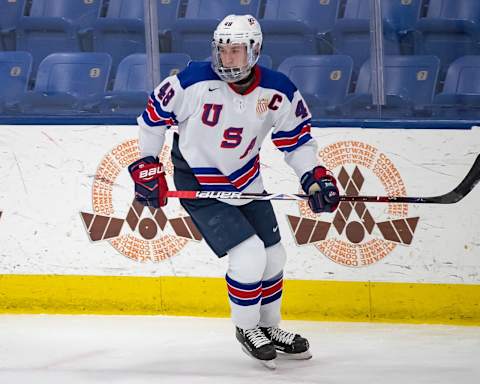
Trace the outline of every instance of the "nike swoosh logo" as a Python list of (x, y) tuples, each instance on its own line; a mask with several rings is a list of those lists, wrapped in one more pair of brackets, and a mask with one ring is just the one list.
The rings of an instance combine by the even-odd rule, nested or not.
[(278, 225), (273, 228), (273, 232), (277, 232), (278, 228)]
[(220, 88), (215, 88), (211, 89), (213, 88), (209, 88), (207, 89), (211, 92), (216, 90)]

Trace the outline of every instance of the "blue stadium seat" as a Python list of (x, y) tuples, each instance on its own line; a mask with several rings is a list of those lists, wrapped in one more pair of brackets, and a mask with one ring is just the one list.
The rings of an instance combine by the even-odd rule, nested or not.
[(80, 1), (62, 0), (32, 0), (29, 15), (30, 17), (59, 18), (68, 19), (80, 28), (84, 27), (91, 26), (93, 22), (98, 16), (101, 5), (101, 0), (84, 0)]
[(23, 10), (25, 0), (0, 0), (0, 30), (9, 29), (15, 29), (17, 21)]
[[(334, 53), (350, 55), (354, 61), (354, 73), (357, 73), (361, 65), (370, 58), (370, 0), (347, 0), (344, 11), (343, 17), (338, 19), (332, 33)], [(395, 28), (403, 28), (413, 23), (420, 11), (421, 0), (413, 0), (407, 5), (403, 6), (401, 0), (384, 0), (381, 2), (384, 22), (384, 51), (386, 55), (397, 55), (401, 53), (400, 48), (400, 30)], [(399, 21), (403, 19), (399, 15), (404, 13), (415, 19), (403, 24)]]
[(17, 21), (23, 11), (25, 0), (0, 0), (0, 49), (9, 50), (15, 50), (15, 33), (16, 29)]
[(158, 15), (158, 23), (160, 43), (162, 52), (171, 52), (172, 50), (171, 44), (172, 38), (172, 33), (173, 27), (175, 23), (179, 16), (181, 8), (182, 2), (181, 0), (162, 0), (157, 3)]
[(264, 35), (264, 51), (272, 57), (275, 69), (287, 56), (300, 55), (313, 55), (317, 53), (331, 53), (331, 41), (329, 34), (336, 20), (340, 2), (336, 0), (300, 0), (288, 2), (277, 0), (267, 0), (264, 16), (261, 22)]
[[(422, 4), (422, 0), (382, 0), (381, 3), (382, 13), (382, 17), (385, 22), (387, 22), (387, 27), (397, 32), (412, 31), (420, 15)], [(344, 12), (343, 18), (350, 20), (370, 20), (370, 0), (346, 0), (346, 4)]]
[(458, 113), (459, 109), (470, 110), (475, 107), (477, 116), (480, 108), (480, 56), (474, 56), (468, 55), (455, 60), (448, 69), (444, 85), (443, 91), (434, 98), (434, 103), (441, 106), (438, 111), (441, 113), (449, 112)]
[(193, 60), (202, 60), (211, 54), (211, 44), (213, 33), (218, 23), (226, 16), (230, 14), (250, 14), (257, 17), (259, 11), (260, 1), (256, 0), (244, 1), (246, 0), (189, 0), (187, 5), (185, 18), (179, 18), (175, 23), (172, 35), (172, 51), (176, 52), (189, 54)]
[[(120, 62), (115, 79), (113, 91), (106, 94), (104, 99), (103, 108), (106, 113), (117, 113), (135, 115), (140, 114), (146, 105), (147, 99), (152, 90), (151, 86), (147, 85), (147, 67), (145, 54), (134, 54), (125, 58)], [(188, 64), (191, 59), (187, 54), (175, 53), (164, 53), (160, 55), (160, 73), (161, 79), (179, 72), (183, 70)]]
[(18, 111), (20, 107), (20, 100), (27, 90), (28, 82), (30, 77), (33, 59), (30, 53), (21, 51), (10, 51), (6, 52), (0, 52), (0, 112)]
[(220, 20), (230, 14), (250, 14), (256, 17), (258, 16), (260, 3), (258, 0), (231, 0), (227, 1), (223, 0), (188, 0), (187, 6), (185, 14), (185, 18), (190, 19), (215, 19)]
[(353, 67), (353, 61), (349, 56), (341, 55), (319, 55), (315, 56), (293, 56), (286, 59), (280, 64), (278, 70), (288, 76), (294, 83), (300, 91), (305, 99), (312, 113), (316, 117), (320, 117), (326, 114), (336, 114), (341, 113), (341, 107), (347, 95), (349, 89)]
[(105, 17), (98, 18), (94, 25), (93, 34), (93, 47), (95, 52), (106, 52), (110, 54), (112, 58), (112, 73), (115, 73), (116, 68), (122, 59), (134, 53), (145, 53), (145, 47), (144, 10), (143, 1), (119, 0), (111, 0)]
[(262, 28), (265, 21), (279, 21), (286, 25), (293, 24), (297, 22), (304, 24), (317, 33), (322, 33), (330, 31), (334, 25), (338, 14), (340, 2), (339, 0), (301, 0), (286, 2), (279, 0), (267, 0), (264, 13), (262, 20)]
[(35, 86), (33, 91), (26, 94), (23, 98), (22, 102), (25, 112), (36, 114), (68, 114), (79, 115), (98, 111), (98, 106), (103, 98), (111, 69), (111, 57), (105, 53), (56, 53), (48, 56), (40, 63)]
[[(382, 16), (385, 22), (387, 22), (388, 27), (400, 34), (405, 34), (414, 30), (416, 23), (420, 16), (422, 9), (422, 0), (382, 0), (381, 4), (382, 10)], [(368, 7), (368, 12), (370, 9), (369, 4)]]
[[(384, 56), (384, 86), (386, 98), (386, 104), (382, 109), (382, 114), (400, 117), (419, 115), (426, 115), (430, 113), (438, 77), (440, 63), (438, 58), (434, 56)], [(377, 115), (377, 110), (372, 101), (372, 89), (370, 60), (361, 67), (358, 80), (354, 94), (348, 96), (346, 102), (348, 113), (359, 118)]]
[[(106, 16), (98, 18), (94, 25), (93, 38), (93, 49), (97, 52), (108, 52), (112, 57), (113, 73), (122, 59), (134, 53), (145, 53), (144, 2), (139, 0), (135, 1), (129, 0), (110, 0), (107, 11)], [(164, 0), (157, 3), (159, 35), (161, 46), (166, 50), (171, 32), (171, 27), (176, 18), (180, 0)]]
[(439, 57), (441, 61), (441, 69), (443, 75), (451, 63), (458, 58), (465, 55), (480, 55), (480, 1), (476, 0), (430, 0), (427, 14), (416, 23), (415, 54), (434, 55)]
[(32, 0), (30, 11), (28, 15), (24, 15), (18, 20), (17, 35), (17, 49), (27, 51), (32, 53), (34, 59), (33, 68), (34, 76), (40, 62), (48, 55), (55, 52), (78, 52), (82, 50), (81, 36), (97, 17), (100, 7), (100, 0), (81, 1), (59, 0)]

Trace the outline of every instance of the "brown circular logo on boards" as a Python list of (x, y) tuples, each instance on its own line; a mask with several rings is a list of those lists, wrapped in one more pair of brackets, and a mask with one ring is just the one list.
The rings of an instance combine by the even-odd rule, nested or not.
[[(169, 218), (164, 209), (160, 208), (145, 207), (134, 200), (134, 184), (130, 180), (127, 186), (117, 184), (120, 173), (139, 157), (138, 140), (134, 139), (122, 143), (111, 150), (101, 161), (96, 172), (92, 189), (92, 204), (94, 213), (81, 212), (81, 216), (87, 230), (91, 242), (107, 241), (119, 252), (125, 256), (137, 261), (144, 261), (159, 262), (175, 255), (182, 250), (189, 241), (199, 241), (203, 238), (188, 215), (177, 217)], [(167, 177), (173, 174), (173, 166), (170, 160), (170, 149), (165, 145), (159, 159), (165, 166)], [(130, 189), (133, 201), (116, 201), (114, 197), (117, 188)], [(115, 217), (114, 202), (129, 204), (128, 211), (125, 217)]]
[[(408, 217), (408, 205), (399, 203), (379, 204), (367, 204), (360, 202), (341, 202), (335, 213), (318, 215), (311, 212), (306, 201), (299, 203), (300, 216), (287, 215), (297, 245), (312, 244), (324, 255), (336, 263), (351, 267), (360, 267), (374, 264), (388, 255), (399, 245), (411, 245), (419, 217)], [(363, 194), (366, 184), (369, 184), (369, 192), (374, 186), (378, 192), (368, 194), (395, 196), (406, 196), (406, 187), (399, 172), (389, 157), (371, 145), (358, 141), (342, 141), (330, 145), (318, 152), (320, 163), (335, 173), (341, 193), (354, 196)]]

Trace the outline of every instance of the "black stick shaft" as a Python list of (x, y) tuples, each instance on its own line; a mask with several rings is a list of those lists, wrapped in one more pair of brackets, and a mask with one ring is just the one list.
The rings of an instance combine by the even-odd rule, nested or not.
[[(466, 196), (475, 186), (480, 180), (480, 154), (465, 177), (455, 189), (443, 195), (428, 197), (415, 197), (401, 196), (397, 197), (387, 196), (352, 196), (344, 195), (340, 196), (340, 201), (353, 202), (384, 203), (430, 204), (450, 204), (458, 202)], [(268, 200), (304, 200), (308, 199), (308, 195), (302, 194), (262, 193), (223, 192), (213, 191), (168, 191), (167, 197), (175, 198), (192, 199), (212, 198), (235, 199)]]

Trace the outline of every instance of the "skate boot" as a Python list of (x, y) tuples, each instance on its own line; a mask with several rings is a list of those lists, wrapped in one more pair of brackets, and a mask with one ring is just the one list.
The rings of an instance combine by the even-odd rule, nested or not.
[(282, 356), (289, 359), (303, 360), (310, 359), (312, 356), (309, 350), (309, 345), (308, 340), (299, 335), (281, 329), (277, 327), (270, 327), (266, 328), (262, 327), (261, 330), (273, 343), (277, 351), (282, 352)]
[(275, 369), (276, 367), (274, 360), (277, 356), (275, 348), (273, 344), (258, 327), (251, 329), (242, 329), (236, 326), (236, 337), (242, 346), (242, 350), (249, 356), (258, 361), (269, 369)]

